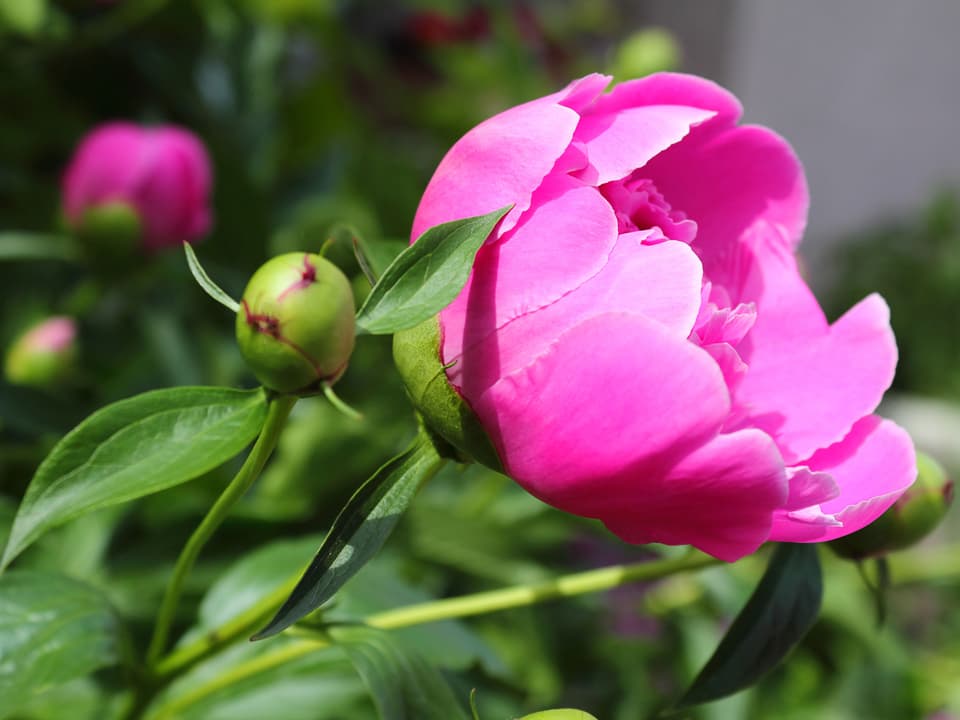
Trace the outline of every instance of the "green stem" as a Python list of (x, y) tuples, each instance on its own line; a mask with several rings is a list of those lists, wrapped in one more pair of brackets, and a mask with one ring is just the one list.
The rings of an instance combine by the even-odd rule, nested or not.
[(322, 384), (322, 389), (325, 396), (332, 406), (342, 414), (351, 419), (357, 421), (363, 421), (363, 415), (345, 403), (335, 392), (329, 382), (324, 381)]
[(678, 573), (720, 564), (719, 560), (695, 550), (681, 557), (627, 565), (620, 565), (567, 575), (551, 580), (403, 607), (369, 616), (364, 623), (382, 629), (392, 629), (449, 619), (468, 617), (508, 609), (527, 606), (554, 599), (563, 598), (607, 590), (632, 582), (657, 579)]
[(259, 475), (276, 445), (285, 421), (297, 398), (293, 396), (274, 396), (269, 402), (267, 417), (256, 442), (240, 470), (220, 496), (186, 543), (176, 563), (171, 580), (166, 589), (147, 654), (148, 667), (155, 666), (167, 643), (185, 581), (203, 547), (223, 521), (234, 505), (247, 491)]
[(155, 664), (153, 673), (160, 678), (170, 678), (181, 674), (194, 665), (240, 638), (251, 634), (269, 620), (290, 594), (298, 583), (302, 573), (298, 573), (287, 582), (259, 600), (252, 606), (227, 622), (192, 642), (176, 649)]
[[(616, 566), (567, 575), (553, 580), (407, 606), (371, 615), (363, 620), (366, 625), (386, 630), (457, 618), (461, 618), (532, 605), (549, 600), (608, 590), (630, 582), (654, 580), (723, 563), (717, 559), (696, 551), (692, 551), (684, 556), (650, 562)], [(326, 635), (319, 632), (236, 666), (222, 675), (161, 707), (152, 720), (175, 717), (186, 708), (227, 687), (333, 645)]]
[[(311, 572), (307, 567), (269, 594), (259, 599), (254, 605), (215, 629), (176, 649), (153, 665), (154, 675), (160, 680), (169, 679), (181, 674), (192, 666), (244, 636), (248, 636), (265, 625), (276, 613), (301, 581), (305, 572)], [(446, 461), (437, 455), (431, 439), (422, 431), (409, 449), (379, 469), (378, 474), (388, 467), (401, 463), (410, 471), (415, 469), (419, 477), (418, 483), (421, 487), (440, 470)], [(337, 535), (338, 518), (330, 532), (333, 536)], [(359, 565), (365, 561), (354, 558)], [(348, 571), (351, 575), (360, 567)]]

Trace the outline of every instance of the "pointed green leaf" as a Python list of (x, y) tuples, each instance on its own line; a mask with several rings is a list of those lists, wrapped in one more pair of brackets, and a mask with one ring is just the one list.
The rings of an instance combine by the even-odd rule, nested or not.
[(41, 463), (18, 510), (0, 566), (5, 568), (11, 560), (47, 530), (88, 512), (145, 496), (187, 481), (213, 469), (240, 452), (258, 433), (265, 419), (266, 405), (263, 390), (244, 391), (222, 388), (188, 387), (147, 392), (100, 409), (67, 434)]
[(120, 632), (118, 621), (107, 601), (100, 592), (82, 582), (55, 574), (30, 571), (12, 571), (0, 577), (0, 715), (4, 716), (33, 699), (39, 692), (88, 674), (99, 668), (117, 663), (119, 658)]
[(251, 639), (258, 640), (277, 634), (318, 608), (330, 598), (380, 550), (422, 484), (440, 468), (443, 461), (428, 436), (421, 432), (407, 450), (385, 464), (356, 491), (339, 514), (310, 565), (289, 597), (268, 625)]
[(508, 206), (486, 215), (445, 223), (429, 229), (401, 253), (386, 269), (357, 314), (357, 325), (370, 334), (388, 334), (413, 327), (435, 315), (453, 301), (467, 282), (476, 254), (494, 228), (512, 206)]
[(0, 237), (0, 261), (7, 260), (73, 260), (77, 258), (76, 248), (69, 237), (49, 234), (40, 234), (21, 232), (1, 232)]
[(442, 674), (418, 655), (401, 647), (385, 632), (364, 626), (340, 626), (329, 629), (329, 634), (343, 650), (369, 689), (382, 720), (467, 720), (467, 714), (454, 695)]
[(190, 243), (184, 241), (183, 245), (189, 268), (194, 278), (203, 290), (213, 299), (226, 307), (234, 313), (239, 312), (240, 304), (214, 282), (209, 276), (200, 263)]
[(759, 584), (714, 653), (674, 709), (680, 709), (722, 698), (749, 687), (779, 664), (812, 627), (819, 613), (822, 596), (822, 575), (816, 545), (784, 543), (778, 545)]
[(275, 592), (278, 587), (289, 584), (289, 580), (304, 570), (305, 560), (323, 539), (312, 535), (307, 537), (278, 541), (262, 546), (240, 558), (232, 565), (212, 584), (201, 602), (198, 613), (198, 625), (208, 631), (247, 611), (265, 596)]

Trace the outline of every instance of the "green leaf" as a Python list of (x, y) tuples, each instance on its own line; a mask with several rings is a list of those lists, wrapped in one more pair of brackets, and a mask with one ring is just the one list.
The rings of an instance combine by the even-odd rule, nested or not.
[(94, 413), (63, 438), (40, 465), (20, 506), (0, 566), (0, 570), (45, 531), (90, 511), (132, 500), (180, 484), (208, 472), (240, 452), (258, 434), (267, 412), (263, 390), (244, 391), (221, 388), (194, 387), (153, 391), (112, 404)]
[(0, 232), (0, 261), (9, 260), (73, 260), (77, 259), (76, 249), (70, 237), (47, 234), (38, 234), (22, 232)]
[(305, 564), (304, 560), (317, 545), (320, 539), (315, 536), (291, 540), (281, 540), (259, 548), (241, 558), (216, 580), (202, 600), (199, 610), (199, 625), (205, 629), (212, 629), (239, 615), (301, 571)]
[(513, 206), (509, 206), (485, 215), (446, 223), (430, 228), (399, 255), (386, 269), (357, 314), (357, 326), (372, 334), (388, 334), (413, 327), (433, 316), (453, 301), (467, 282), (476, 254), (496, 225)]
[(183, 245), (189, 268), (194, 278), (203, 290), (213, 299), (226, 307), (235, 314), (240, 311), (240, 304), (214, 282), (206, 272), (200, 263), (190, 243), (184, 241)]
[(758, 586), (707, 663), (674, 709), (681, 709), (722, 698), (749, 687), (779, 664), (812, 627), (819, 613), (823, 590), (821, 568), (816, 545), (784, 543), (778, 545)]
[(0, 715), (5, 716), (31, 700), (43, 690), (86, 675), (99, 668), (118, 663), (120, 629), (116, 617), (102, 594), (84, 583), (55, 574), (18, 570), (0, 576)]
[(339, 226), (333, 231), (339, 233), (337, 237), (350, 241), (357, 262), (365, 276), (372, 286), (376, 284), (390, 265), (409, 245), (404, 241), (379, 238), (373, 239), (366, 237), (351, 227), (345, 226)]
[(518, 720), (597, 720), (594, 716), (580, 710), (572, 709), (555, 709), (538, 712), (525, 716)]
[(329, 628), (329, 634), (343, 650), (371, 692), (381, 720), (467, 720), (466, 712), (457, 700), (442, 674), (418, 655), (404, 650), (385, 632), (364, 626), (340, 626)]
[(310, 565), (289, 597), (267, 626), (251, 639), (257, 640), (269, 637), (283, 630), (318, 608), (335, 594), (384, 544), (421, 485), (439, 469), (443, 462), (429, 437), (422, 430), (408, 449), (385, 464), (355, 492), (338, 516)]
[(161, 692), (145, 715), (150, 718), (172, 720), (255, 720), (274, 717), (280, 720), (338, 720), (370, 717), (363, 711), (370, 706), (362, 683), (338, 648), (332, 647), (305, 655), (295, 660), (260, 668), (255, 673), (236, 676), (236, 670), (299, 642), (291, 638), (281, 637), (270, 643), (240, 643), (224, 649), (174, 680), (168, 688)]

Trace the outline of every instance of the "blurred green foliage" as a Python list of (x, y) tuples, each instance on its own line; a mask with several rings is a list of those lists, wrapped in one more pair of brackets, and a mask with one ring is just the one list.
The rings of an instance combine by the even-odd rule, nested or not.
[(880, 292), (892, 308), (891, 320), (900, 350), (896, 387), (906, 391), (960, 400), (960, 229), (960, 197), (955, 190), (944, 190), (923, 211), (911, 217), (896, 219), (868, 229), (845, 240), (837, 257), (839, 274), (842, 278), (830, 299), (831, 308), (846, 308), (870, 292)]
[[(212, 277), (236, 298), (259, 263), (282, 251), (319, 249), (336, 224), (348, 223), (381, 248), (403, 247), (421, 190), (445, 150), (467, 129), (496, 111), (555, 89), (576, 75), (603, 69), (623, 75), (670, 67), (681, 57), (669, 34), (624, 26), (621, 4), (610, 0), (519, 2), (324, 0), (119, 0), (0, 0), (0, 231), (52, 232), (59, 226), (59, 176), (77, 140), (97, 123), (118, 118), (185, 124), (204, 140), (215, 162), (215, 229), (196, 251)], [(725, 625), (746, 600), (764, 565), (755, 558), (734, 566), (583, 598), (392, 633), (394, 643), (443, 671), (463, 706), (474, 687), (481, 718), (509, 718), (551, 707), (578, 707), (603, 720), (636, 720), (675, 699), (715, 647)], [(0, 262), (0, 348), (35, 320), (53, 313), (75, 315), (81, 323), (79, 373), (73, 385), (52, 393), (0, 383), (0, 537), (5, 536), (22, 492), (51, 443), (95, 408), (144, 390), (181, 384), (254, 386), (233, 341), (233, 319), (194, 284), (181, 254), (173, 251), (125, 269), (55, 260)], [(204, 552), (189, 581), (176, 632), (198, 634), (260, 596), (305, 563), (351, 491), (414, 434), (414, 419), (390, 360), (389, 338), (362, 337), (338, 392), (366, 418), (349, 421), (316, 397), (297, 405), (271, 466)], [(955, 553), (935, 552), (913, 563), (907, 584), (893, 588), (890, 625), (879, 632), (872, 622), (873, 600), (853, 565), (825, 557), (827, 595), (822, 619), (788, 663), (753, 690), (689, 713), (698, 718), (920, 719), (946, 707), (959, 713), (960, 574)], [(652, 557), (653, 550), (622, 545), (597, 525), (544, 507), (503, 477), (479, 468), (450, 468), (428, 484), (382, 555), (347, 586), (330, 611), (346, 618), (432, 598), (543, 579), (557, 573)], [(134, 648), (143, 649), (178, 550), (238, 465), (237, 460), (185, 486), (67, 524), (29, 549), (15, 567), (80, 578), (108, 595)], [(902, 354), (900, 382), (909, 389), (960, 396), (960, 338), (954, 313), (960, 306), (960, 250), (957, 203), (943, 200), (924, 221), (886, 229), (848, 255), (837, 303), (880, 289), (890, 301)], [(374, 718), (374, 705), (342, 652), (331, 649), (214, 693), (181, 715), (185, 718)], [(117, 718), (127, 697), (123, 666), (52, 688), (15, 710), (18, 720)], [(241, 643), (179, 678), (159, 700), (174, 698), (289, 639), (253, 644)], [(346, 247), (331, 252), (361, 295), (367, 286)]]

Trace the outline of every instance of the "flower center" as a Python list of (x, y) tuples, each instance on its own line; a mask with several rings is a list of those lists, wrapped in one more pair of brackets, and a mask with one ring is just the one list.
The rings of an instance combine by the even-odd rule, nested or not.
[(615, 210), (620, 234), (641, 230), (658, 229), (663, 236), (654, 240), (670, 239), (690, 243), (696, 236), (697, 225), (682, 212), (672, 208), (650, 179), (641, 177), (635, 173), (625, 179), (607, 183), (600, 187), (601, 192)]

